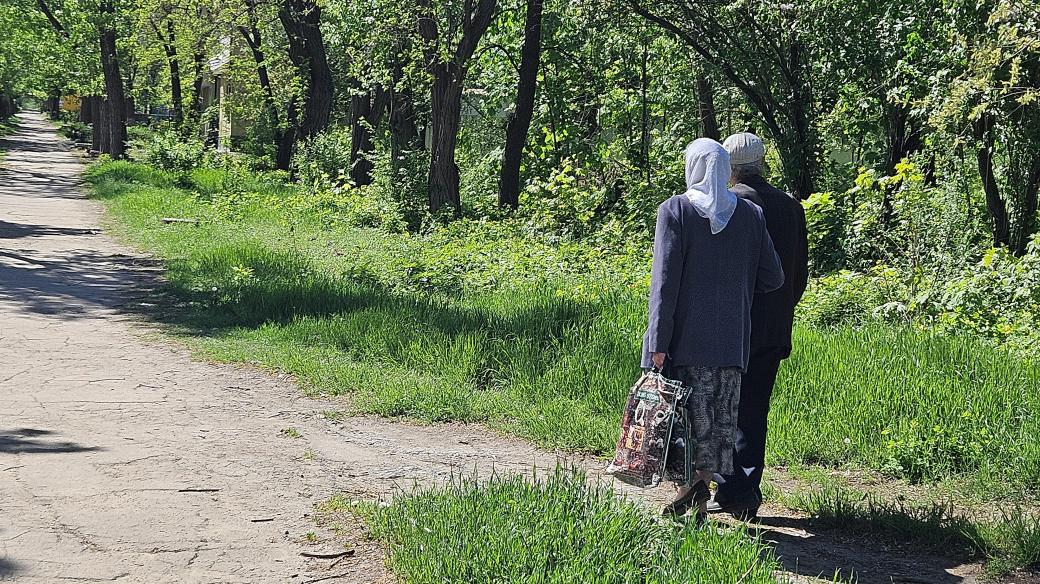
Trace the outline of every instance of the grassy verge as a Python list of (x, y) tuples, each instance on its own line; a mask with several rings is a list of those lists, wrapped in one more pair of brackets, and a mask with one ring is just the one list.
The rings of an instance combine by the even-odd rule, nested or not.
[[(14, 133), (17, 129), (16, 119), (13, 117), (7, 120), (0, 120), (0, 139), (1, 139)], [(4, 148), (0, 147), (0, 160), (2, 160), (6, 153)]]
[[(558, 244), (480, 225), (416, 236), (349, 227), (338, 218), (358, 212), (350, 199), (314, 198), (262, 177), (203, 170), (181, 178), (132, 163), (107, 163), (94, 166), (87, 175), (131, 241), (167, 260), (170, 289), (180, 308), (164, 316), (190, 334), (188, 340), (212, 359), (254, 363), (291, 372), (311, 390), (350, 395), (356, 410), (425, 419), (482, 421), (551, 446), (604, 454), (613, 450), (622, 401), (636, 373), (639, 344), (645, 321), (645, 275), (649, 249), (611, 251), (584, 244)], [(964, 476), (982, 485), (991, 480), (1006, 486), (1000, 495), (1030, 492), (1040, 479), (1040, 371), (973, 339), (936, 336), (925, 331), (884, 328), (827, 330), (799, 329), (795, 354), (782, 368), (772, 414), (771, 455), (773, 462), (865, 466), (920, 481)], [(197, 218), (200, 224), (161, 224), (159, 217)]]
[[(541, 481), (529, 481), (516, 476), (494, 478), (484, 484), (460, 479), (444, 489), (423, 491), (397, 499), (388, 506), (367, 511), (373, 535), (386, 543), (389, 564), (400, 580), (411, 584), (453, 582), (533, 582), (664, 583), (668, 582), (774, 584), (779, 566), (767, 549), (741, 530), (707, 529), (661, 521), (633, 502), (620, 500), (609, 490), (590, 487), (582, 475), (558, 470), (556, 474)], [(333, 500), (329, 507), (344, 506), (344, 501)]]

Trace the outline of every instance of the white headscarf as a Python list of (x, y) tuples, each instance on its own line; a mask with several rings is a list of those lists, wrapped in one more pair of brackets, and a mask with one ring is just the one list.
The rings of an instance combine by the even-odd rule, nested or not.
[(700, 216), (709, 220), (712, 234), (717, 234), (725, 228), (737, 207), (737, 196), (727, 189), (731, 173), (729, 155), (722, 145), (710, 138), (700, 138), (689, 144), (685, 152), (685, 173), (687, 189), (684, 194), (690, 201)]

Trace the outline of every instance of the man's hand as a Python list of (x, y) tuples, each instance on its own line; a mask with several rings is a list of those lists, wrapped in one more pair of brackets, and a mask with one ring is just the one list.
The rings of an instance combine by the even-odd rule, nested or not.
[(663, 369), (664, 361), (665, 363), (666, 354), (662, 352), (657, 353), (652, 353), (652, 361), (655, 367), (659, 370)]

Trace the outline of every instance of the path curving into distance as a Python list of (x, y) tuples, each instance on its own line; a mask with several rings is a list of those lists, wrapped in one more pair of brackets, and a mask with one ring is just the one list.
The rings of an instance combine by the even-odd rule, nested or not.
[[(366, 417), (330, 422), (322, 414), (336, 404), (304, 397), (291, 380), (246, 368), (193, 361), (185, 350), (153, 340), (156, 328), (140, 315), (162, 273), (157, 263), (114, 241), (102, 232), (102, 206), (84, 197), (80, 176), (84, 164), (41, 115), (20, 114), (20, 130), (0, 143), (6, 151), (0, 172), (0, 581), (35, 583), (74, 582), (197, 583), (376, 582), (386, 579), (379, 550), (357, 537), (357, 554), (339, 561), (301, 557), (301, 551), (342, 550), (342, 540), (315, 527), (313, 506), (337, 493), (371, 498), (450, 476), (453, 467), (522, 470), (555, 464), (556, 458), (517, 440), (503, 438), (476, 427), (449, 425), (432, 428)], [(293, 439), (280, 432), (291, 426), (302, 436)], [(317, 532), (318, 544), (306, 542), (307, 532)]]

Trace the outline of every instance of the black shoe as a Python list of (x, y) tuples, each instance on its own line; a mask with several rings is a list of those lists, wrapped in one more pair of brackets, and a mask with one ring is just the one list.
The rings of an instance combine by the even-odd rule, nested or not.
[[(667, 505), (662, 510), (662, 515), (681, 516), (685, 515), (691, 508), (699, 506), (710, 499), (711, 495), (710, 491), (707, 486), (703, 481), (699, 481), (688, 492)], [(698, 515), (699, 522), (703, 519)]]
[(724, 498), (720, 500), (717, 496), (707, 504), (707, 513), (726, 513), (731, 515), (737, 519), (743, 521), (747, 521), (755, 519), (762, 502), (761, 498), (752, 493), (744, 497), (732, 498)]

